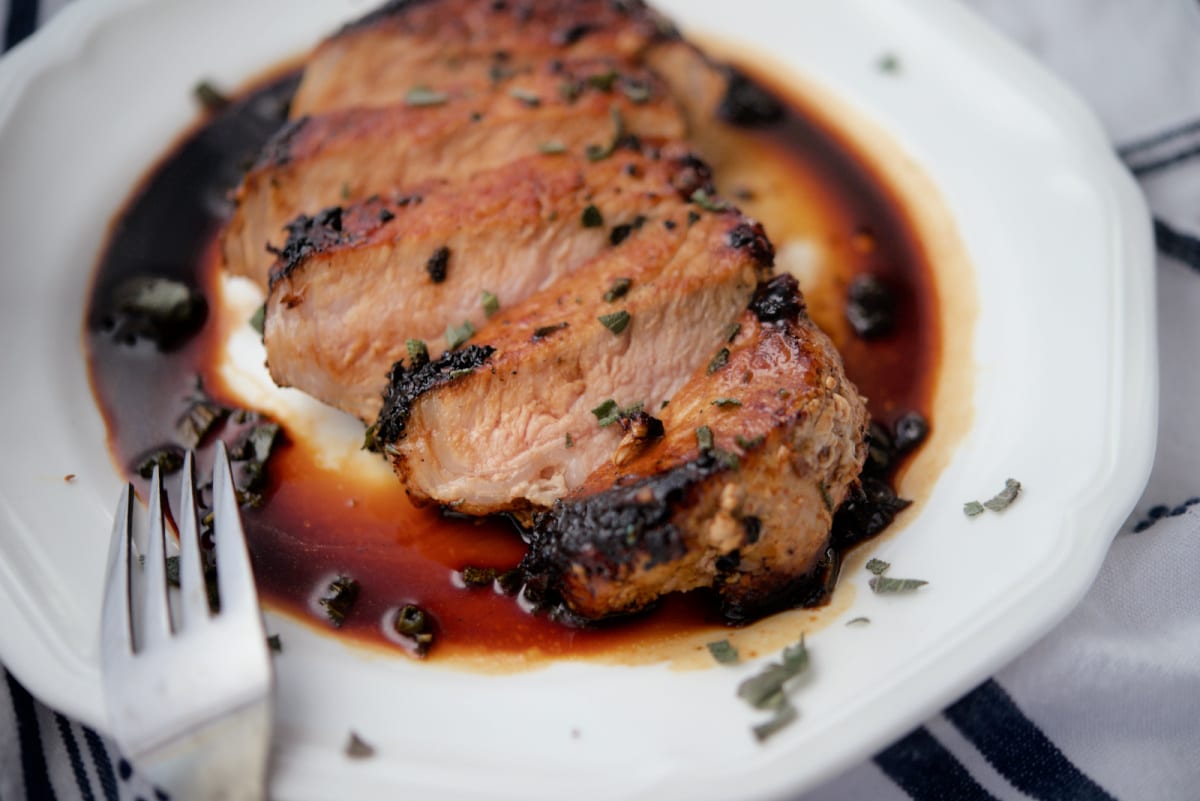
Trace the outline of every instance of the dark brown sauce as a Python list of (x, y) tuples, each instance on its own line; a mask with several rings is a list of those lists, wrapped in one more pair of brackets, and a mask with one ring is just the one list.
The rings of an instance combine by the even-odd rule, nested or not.
[[(360, 596), (340, 632), (358, 639), (393, 645), (385, 630), (390, 615), (405, 603), (416, 603), (434, 615), (437, 640), (432, 657), (504, 652), (540, 656), (596, 654), (716, 625), (713, 610), (700, 599), (672, 597), (638, 619), (586, 629), (568, 627), (524, 610), (516, 600), (490, 588), (463, 589), (456, 572), (467, 566), (510, 568), (519, 562), (525, 546), (513, 527), (498, 520), (456, 520), (409, 504), (399, 483), (381, 486), (320, 467), (303, 442), (304, 432), (292, 432), (271, 458), (265, 505), (244, 512), (248, 541), (261, 594), (270, 605), (327, 627), (316, 598), (338, 574), (352, 576), (361, 586)], [(164, 354), (147, 341), (131, 345), (115, 341), (103, 317), (113, 288), (131, 275), (150, 274), (176, 278), (215, 298), (218, 266), (213, 240), (228, 209), (226, 193), (240, 179), (240, 170), (284, 118), (295, 77), (269, 80), (201, 124), (153, 169), (117, 218), (94, 281), (85, 334), (93, 390), (106, 420), (114, 459), (145, 495), (146, 483), (134, 470), (144, 454), (175, 439), (175, 428), (198, 374), (217, 401), (238, 405), (221, 384), (214, 366), (219, 337), (212, 309), (201, 333), (176, 350)], [(752, 148), (775, 166), (818, 188), (827, 216), (822, 235), (842, 247), (869, 230), (873, 249), (838, 260), (836, 283), (842, 291), (856, 272), (871, 271), (883, 276), (897, 294), (899, 316), (893, 336), (868, 342), (838, 331), (840, 321), (816, 318), (832, 332), (844, 355), (848, 373), (869, 398), (874, 417), (890, 426), (899, 414), (914, 409), (928, 416), (938, 350), (937, 313), (930, 269), (898, 203), (882, 182), (837, 138), (794, 105), (787, 103), (780, 123), (757, 130), (728, 130), (736, 145)], [(211, 440), (201, 449), (201, 468), (210, 460)]]

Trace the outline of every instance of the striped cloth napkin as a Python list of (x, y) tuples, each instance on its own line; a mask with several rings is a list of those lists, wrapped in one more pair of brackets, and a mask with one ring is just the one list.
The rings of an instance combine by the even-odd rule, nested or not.
[[(1001, 800), (1168, 801), (1200, 798), (1200, 584), (1194, 577), (1200, 562), (1200, 429), (1191, 406), (1200, 395), (1200, 73), (1200, 5), (1194, 0), (967, 0), (1078, 90), (1098, 113), (1117, 151), (1140, 181), (1153, 211), (1160, 259), (1158, 267), (1162, 393), (1157, 461), (1145, 495), (1117, 538), (1094, 587), (1065, 622), (1001, 672), (873, 758), (796, 801), (982, 801)], [(118, 801), (165, 798), (140, 778), (101, 735), (41, 705), (6, 672), (0, 692), (0, 801)], [(0, 45), (12, 48), (68, 0), (0, 0)]]

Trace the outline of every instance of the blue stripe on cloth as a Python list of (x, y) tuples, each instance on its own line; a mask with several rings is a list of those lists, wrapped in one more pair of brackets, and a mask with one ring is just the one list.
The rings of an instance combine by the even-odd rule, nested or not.
[(56, 797), (50, 781), (38, 723), (36, 707), (32, 697), (6, 670), (5, 675), (16, 719), (22, 769), (22, 774), (27, 798), (42, 801), (53, 801)]
[(89, 728), (83, 727), (84, 738), (91, 756), (106, 801), (115, 801), (119, 799), (116, 779), (112, 763), (102, 740), (96, 732)]
[(1044, 801), (1115, 801), (1112, 797), (1076, 767), (1036, 725), (1025, 716), (1005, 690), (995, 680), (989, 679), (962, 699), (947, 708), (944, 714), (979, 751), (990, 764), (1016, 788), (1034, 798)]
[(1194, 158), (1200, 155), (1200, 145), (1196, 145), (1158, 159), (1142, 163), (1138, 163), (1130, 159), (1125, 160), (1132, 174), (1140, 178)]
[(71, 723), (59, 713), (55, 713), (55, 719), (58, 730), (67, 752), (69, 761), (81, 798), (85, 801), (94, 801), (95, 797), (92, 791), (91, 784), (88, 778), (79, 747), (71, 727)]
[(9, 7), (9, 16), (5, 27), (4, 42), (4, 50), (10, 49), (33, 32), (37, 26), (38, 14), (38, 0), (10, 0)]
[(1194, 269), (1200, 271), (1200, 238), (1184, 233), (1173, 228), (1159, 218), (1154, 218), (1154, 227), (1156, 242), (1158, 250), (1165, 255), (1178, 259)]
[(920, 727), (875, 756), (875, 764), (915, 801), (996, 801), (996, 799), (974, 780), (958, 760), (924, 727)]
[(1186, 136), (1200, 131), (1200, 120), (1195, 120), (1147, 137), (1142, 140), (1118, 147), (1116, 152), (1123, 157), (1128, 157), (1142, 151), (1160, 146), (1174, 139)]

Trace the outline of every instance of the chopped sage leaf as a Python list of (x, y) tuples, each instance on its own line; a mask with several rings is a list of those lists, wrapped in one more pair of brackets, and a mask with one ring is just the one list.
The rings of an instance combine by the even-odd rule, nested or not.
[(565, 153), (567, 149), (563, 143), (554, 140), (550, 140), (541, 143), (538, 147), (540, 153), (548, 155), (559, 155)]
[(736, 445), (744, 451), (748, 451), (758, 446), (764, 441), (765, 437), (761, 435), (751, 438), (747, 438), (738, 434), (735, 438)]
[(362, 739), (357, 733), (351, 731), (344, 749), (345, 755), (351, 759), (365, 759), (373, 757), (376, 752), (375, 748)]
[(346, 576), (339, 575), (329, 584), (324, 593), (319, 599), (319, 603), (324, 609), (328, 619), (335, 627), (341, 628), (347, 615), (352, 609), (359, 595), (360, 587), (357, 581)]
[(689, 200), (707, 211), (716, 212), (724, 211), (730, 208), (729, 204), (724, 201), (718, 200), (712, 197), (705, 189), (701, 188), (694, 191)]
[(405, 104), (414, 107), (425, 107), (443, 105), (448, 101), (449, 97), (446, 93), (433, 90), (426, 86), (416, 86), (409, 90), (405, 97)]
[(890, 568), (890, 563), (876, 558), (872, 558), (865, 564), (865, 569), (877, 576), (880, 576)]
[(809, 660), (803, 636), (799, 642), (784, 649), (781, 655), (781, 661), (768, 664), (758, 673), (741, 682), (737, 691), (737, 695), (756, 709), (777, 709), (788, 703), (784, 690), (785, 684), (802, 673), (808, 665)]
[(728, 325), (725, 330), (726, 334), (725, 341), (731, 344), (740, 332), (742, 327), (740, 323), (735, 322)]
[(417, 656), (424, 656), (432, 645), (434, 640), (431, 617), (421, 608), (413, 604), (406, 604), (397, 613), (393, 623), (393, 627), (396, 633), (414, 643)]
[(369, 452), (379, 452), (379, 447), (377, 439), (377, 432), (378, 424), (374, 423), (366, 428), (364, 432), (364, 436), (362, 445), (360, 449)]
[(1021, 490), (1021, 483), (1015, 480), (1010, 478), (1005, 481), (1005, 487), (999, 493), (989, 500), (984, 502), (983, 506), (994, 512), (999, 512), (1003, 511), (1011, 505), (1017, 498)]
[(417, 368), (422, 366), (430, 361), (429, 352), (425, 342), (418, 339), (407, 339), (405, 345), (411, 368)]
[(565, 81), (560, 83), (558, 89), (560, 97), (568, 103), (574, 102), (582, 94), (583, 88), (580, 83), (573, 81)]
[(610, 108), (610, 115), (614, 128), (614, 137), (607, 145), (590, 144), (585, 149), (585, 155), (588, 160), (594, 162), (608, 158), (615, 150), (625, 135), (625, 123), (619, 108), (615, 105)]
[(708, 364), (706, 373), (710, 375), (728, 363), (730, 356), (730, 350), (727, 348), (721, 348)]
[(616, 70), (610, 70), (590, 76), (586, 80), (589, 85), (601, 91), (606, 92), (612, 91), (613, 86), (619, 76)]
[(470, 368), (461, 368), (450, 371), (449, 378), (453, 380), (470, 375), (474, 370)]
[(901, 65), (897, 55), (893, 53), (885, 53), (877, 60), (877, 68), (882, 72), (892, 74), (899, 73)]
[(527, 90), (515, 87), (509, 90), (509, 95), (529, 107), (534, 108), (541, 105), (541, 100), (537, 95)]
[(346, 182), (341, 183), (340, 196), (343, 201), (348, 201), (351, 196), (351, 191), (350, 184)]
[(650, 99), (651, 93), (649, 87), (643, 84), (634, 82), (628, 82), (621, 85), (621, 91), (633, 104), (640, 105), (645, 103)]
[(565, 448), (574, 448), (574, 441), (571, 434), (568, 432), (565, 436)]
[(834, 510), (834, 505), (833, 500), (824, 481), (818, 481), (818, 488), (822, 498), (823, 503), (827, 510), (832, 513)]
[(629, 325), (631, 317), (626, 309), (611, 313), (600, 316), (598, 320), (615, 335), (620, 335)]
[(860, 616), (847, 621), (846, 626), (850, 627), (867, 625), (871, 622), (869, 618), (864, 616)]
[(707, 648), (715, 661), (721, 664), (729, 665), (738, 663), (740, 659), (737, 648), (730, 643), (728, 639), (721, 640), (707, 643)]
[(137, 275), (122, 281), (111, 293), (107, 329), (118, 343), (133, 345), (140, 339), (151, 340), (162, 351), (172, 350), (198, 331), (207, 317), (207, 301), (202, 293), (181, 282), (159, 276)]
[(445, 336), (448, 349), (455, 350), (467, 342), (475, 333), (475, 329), (470, 321), (465, 321), (459, 326), (447, 325)]
[(604, 226), (604, 221), (602, 213), (594, 204), (589, 204), (583, 211), (581, 217), (581, 222), (584, 228), (599, 228)]
[(714, 440), (712, 430), (707, 426), (702, 426), (695, 429), (695, 433), (699, 449), (701, 452), (712, 450), (714, 446)]
[(262, 337), (265, 333), (265, 325), (266, 305), (265, 301), (254, 313), (248, 321), (248, 324)]
[(481, 303), (485, 313), (485, 316), (489, 318), (495, 315), (501, 309), (497, 295), (487, 290), (483, 290), (481, 294)]
[(267, 637), (267, 644), (270, 651), (277, 653), (282, 652), (282, 646), (280, 636), (279, 634), (272, 634)]
[(983, 514), (986, 510), (984, 505), (975, 500), (964, 503), (963, 507), (963, 511), (966, 516), (970, 518), (976, 517)]
[(177, 446), (165, 446), (149, 453), (137, 464), (135, 471), (142, 477), (148, 479), (152, 477), (154, 469), (157, 466), (161, 474), (170, 474), (179, 470), (183, 463), (183, 450)]
[(231, 101), (225, 94), (208, 81), (202, 80), (193, 87), (193, 95), (207, 113), (216, 113), (229, 106)]
[(490, 586), (497, 576), (499, 571), (494, 568), (484, 568), (469, 566), (463, 568), (461, 572), (461, 576), (464, 583), (467, 587), (476, 588)]
[(568, 321), (564, 321), (557, 323), (539, 327), (535, 329), (532, 335), (532, 340), (537, 341), (545, 338), (570, 326)]
[(605, 302), (612, 303), (626, 295), (631, 287), (632, 279), (625, 277), (619, 277), (614, 279), (610, 287), (604, 294), (603, 299)]
[(743, 404), (741, 401), (735, 398), (727, 397), (720, 397), (711, 401), (711, 405), (717, 406), (722, 408), (729, 407), (739, 407)]
[(230, 410), (201, 394), (191, 403), (186, 411), (176, 422), (175, 430), (179, 444), (190, 449), (196, 448), (218, 424), (230, 415)]
[(869, 586), (876, 594), (888, 594), (909, 593), (929, 583), (927, 581), (915, 579), (897, 579), (881, 575), (877, 575), (869, 580)]
[(605, 427), (617, 422), (620, 417), (620, 410), (618, 405), (614, 399), (607, 399), (600, 405), (591, 410), (596, 417), (600, 426)]
[(765, 722), (752, 727), (752, 731), (758, 742), (764, 742), (772, 736), (785, 728), (796, 720), (798, 716), (797, 710), (790, 702), (786, 700), (775, 708), (773, 716)]

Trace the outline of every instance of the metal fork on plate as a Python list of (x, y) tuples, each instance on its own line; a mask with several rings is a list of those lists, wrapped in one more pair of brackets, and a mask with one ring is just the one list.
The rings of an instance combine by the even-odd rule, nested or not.
[(136, 503), (130, 486), (126, 484), (115, 516), (101, 626), (102, 672), (112, 734), (122, 752), (142, 774), (178, 799), (261, 800), (265, 792), (266, 764), (270, 740), (273, 675), (226, 449), (218, 442), (213, 471), (213, 511), (218, 611), (210, 607), (199, 543), (199, 527), (191, 451), (185, 457), (177, 521), (179, 540), (177, 604), (169, 599), (162, 485), (157, 467), (151, 483), (144, 567), (139, 572), (134, 555), (134, 514)]

